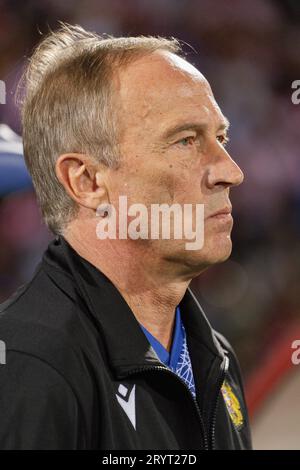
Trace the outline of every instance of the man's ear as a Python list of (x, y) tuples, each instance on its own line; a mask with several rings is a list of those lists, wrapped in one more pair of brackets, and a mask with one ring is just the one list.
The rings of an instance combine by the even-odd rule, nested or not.
[[(55, 168), (57, 178), (64, 187), (69, 196), (80, 205), (90, 209), (96, 210), (99, 205), (103, 203), (108, 203), (108, 195), (106, 187), (100, 165), (98, 164), (88, 156), (84, 154), (71, 153), (60, 155), (56, 163)], [(105, 172), (105, 168), (103, 168), (103, 172)]]

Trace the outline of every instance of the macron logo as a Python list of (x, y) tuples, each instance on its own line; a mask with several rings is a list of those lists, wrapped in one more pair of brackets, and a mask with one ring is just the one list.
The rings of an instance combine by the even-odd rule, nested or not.
[(132, 389), (130, 386), (129, 388), (121, 384), (120, 384), (118, 388), (118, 392), (116, 393), (116, 397), (120, 405), (121, 406), (131, 422), (135, 430), (136, 430), (136, 422), (135, 399), (135, 385), (133, 385)]

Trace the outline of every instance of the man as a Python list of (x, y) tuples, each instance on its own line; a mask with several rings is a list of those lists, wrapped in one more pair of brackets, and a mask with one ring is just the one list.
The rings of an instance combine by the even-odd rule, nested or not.
[[(213, 264), (226, 260), (230, 254), (232, 221), (229, 187), (242, 183), (243, 175), (224, 148), (228, 123), (217, 105), (207, 81), (200, 72), (181, 56), (178, 41), (149, 37), (103, 39), (80, 28), (62, 25), (61, 29), (44, 40), (34, 53), (25, 76), (26, 93), (22, 113), (25, 156), (45, 221), (56, 235), (56, 239), (50, 244), (32, 280), (3, 305), (0, 323), (1, 338), (6, 346), (6, 364), (1, 366), (0, 448), (35, 449), (242, 449), (251, 447), (249, 426), (238, 363), (229, 344), (211, 328), (200, 306), (188, 287), (191, 280)], [(191, 204), (193, 220), (197, 205), (204, 205), (203, 245), (196, 249), (186, 249), (187, 237), (147, 237), (145, 219), (133, 236), (124, 236), (124, 226), (103, 234), (102, 225), (111, 221), (115, 212), (124, 220), (120, 196), (125, 197), (128, 208), (136, 204), (149, 211), (155, 204), (180, 207)], [(134, 213), (129, 210), (125, 228), (129, 230)]]

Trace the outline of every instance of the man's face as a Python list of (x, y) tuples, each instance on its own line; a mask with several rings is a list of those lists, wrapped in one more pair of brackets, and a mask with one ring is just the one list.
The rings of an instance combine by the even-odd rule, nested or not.
[(175, 262), (185, 270), (199, 272), (211, 264), (226, 260), (230, 254), (232, 246), (230, 236), (233, 222), (231, 216), (226, 218), (208, 217), (226, 207), (231, 208), (229, 197), (229, 187), (242, 182), (243, 174), (225, 150), (227, 120), (222, 114), (214, 98), (208, 82), (196, 68), (174, 54), (164, 51), (160, 51), (139, 59), (120, 72), (117, 85), (121, 106), (119, 111), (122, 131), (120, 140), (121, 164), (119, 169), (111, 173), (109, 189), (110, 202), (118, 207), (118, 195), (127, 195), (129, 205), (136, 203), (143, 204), (149, 208), (151, 204), (192, 204), (195, 209), (195, 204), (204, 204), (204, 246), (197, 250), (186, 250), (187, 239), (154, 240), (142, 241), (144, 248), (160, 259)]

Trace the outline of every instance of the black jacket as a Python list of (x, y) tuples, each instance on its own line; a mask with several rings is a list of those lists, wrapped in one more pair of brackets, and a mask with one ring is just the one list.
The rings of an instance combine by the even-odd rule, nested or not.
[[(180, 305), (182, 319), (186, 330), (197, 395), (196, 401), (183, 381), (159, 361), (127, 304), (113, 284), (96, 268), (76, 253), (63, 237), (57, 237), (49, 246), (31, 281), (0, 306), (0, 339), (6, 344), (6, 364), (0, 364), (0, 449), (197, 449), (251, 449), (249, 425), (238, 362), (230, 346), (222, 336), (213, 331), (192, 292), (188, 289)], [(223, 383), (223, 392), (219, 391)]]

